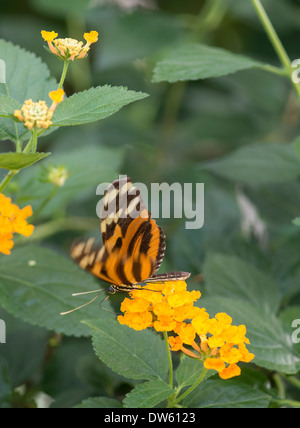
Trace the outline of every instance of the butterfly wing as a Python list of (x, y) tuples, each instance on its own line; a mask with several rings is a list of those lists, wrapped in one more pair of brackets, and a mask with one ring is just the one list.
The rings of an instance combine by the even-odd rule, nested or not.
[(132, 290), (133, 285), (144, 281), (151, 282), (169, 281), (173, 280), (186, 279), (190, 274), (183, 272), (155, 275), (159, 268), (163, 259), (166, 247), (164, 234), (162, 230), (151, 217), (140, 194), (140, 190), (133, 186), (131, 179), (127, 178), (115, 181), (109, 186), (104, 195), (100, 215), (101, 219), (100, 224), (103, 242), (101, 249), (95, 245), (95, 240), (91, 238), (74, 244), (71, 250), (71, 257), (78, 263), (80, 267), (90, 272), (97, 277), (111, 284), (118, 290)]
[[(109, 254), (119, 249), (119, 255), (126, 263), (126, 274), (130, 277), (132, 281), (139, 282), (156, 273), (160, 266), (164, 256), (166, 247), (164, 234), (162, 230), (151, 217), (143, 200), (139, 189), (132, 184), (132, 180), (126, 177), (125, 179), (115, 181), (109, 186), (104, 195), (102, 202), (102, 208), (100, 214), (101, 220), (100, 224), (103, 242)], [(130, 275), (130, 265), (134, 267), (134, 274)], [(152, 267), (149, 273), (149, 267), (150, 263)]]

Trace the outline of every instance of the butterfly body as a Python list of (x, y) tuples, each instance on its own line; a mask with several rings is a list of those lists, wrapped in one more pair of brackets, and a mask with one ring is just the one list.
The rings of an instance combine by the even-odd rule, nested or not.
[(89, 238), (88, 240), (75, 242), (71, 249), (71, 256), (79, 265), (83, 269), (87, 270), (95, 276), (110, 284), (108, 292), (113, 293), (120, 291), (129, 291), (139, 288), (138, 284), (145, 282), (150, 283), (187, 279), (191, 274), (184, 272), (177, 272), (161, 274), (156, 274), (161, 264), (166, 250), (165, 237), (162, 230), (151, 217), (144, 203), (139, 190), (132, 183), (130, 178), (113, 181), (106, 191), (102, 200), (102, 204), (100, 225), (103, 243), (102, 248), (97, 245), (94, 238)]

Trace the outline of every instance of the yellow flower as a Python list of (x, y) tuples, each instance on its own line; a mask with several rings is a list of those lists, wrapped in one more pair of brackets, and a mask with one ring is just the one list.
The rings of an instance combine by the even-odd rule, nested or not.
[(50, 51), (55, 55), (59, 57), (64, 60), (71, 61), (78, 59), (84, 58), (89, 50), (91, 44), (96, 42), (98, 39), (98, 31), (92, 31), (89, 33), (84, 33), (84, 39), (86, 40), (86, 44), (84, 46), (83, 42), (72, 38), (58, 39), (56, 38), (58, 34), (53, 31), (49, 32), (42, 30), (41, 33), (44, 40), (47, 41)]
[(14, 115), (19, 121), (24, 122), (24, 126), (26, 126), (30, 131), (34, 126), (38, 129), (48, 129), (52, 124), (51, 120), (55, 109), (58, 103), (63, 100), (64, 91), (60, 88), (59, 90), (50, 92), (49, 95), (53, 102), (50, 108), (47, 105), (45, 101), (34, 102), (30, 99), (25, 101), (21, 109), (22, 110), (14, 110)]
[(11, 254), (11, 250), (14, 244), (13, 241), (13, 234), (16, 233), (29, 237), (33, 232), (34, 226), (28, 224), (26, 220), (28, 217), (32, 216), (32, 210), (31, 206), (28, 206), (22, 209), (21, 209), (16, 205), (12, 204), (11, 199), (6, 197), (2, 194), (0, 194), (0, 252), (7, 255)]
[(54, 91), (49, 92), (49, 96), (52, 101), (57, 104), (57, 103), (61, 103), (63, 101), (65, 92), (64, 91), (63, 89), (59, 89)]
[[(126, 314), (121, 319), (123, 324), (126, 323), (129, 327), (134, 328), (135, 322), (134, 313), (148, 310), (154, 320), (153, 327), (158, 331), (170, 331), (175, 329), (178, 323), (178, 319), (184, 320), (190, 318), (194, 315), (196, 308), (192, 306), (195, 299), (195, 293), (186, 291), (187, 284), (183, 281), (171, 281), (167, 283), (148, 284), (143, 288), (129, 292), (131, 299), (125, 298), (121, 305), (121, 311)], [(196, 295), (201, 295), (198, 291)], [(150, 289), (147, 289), (148, 285)]]
[(152, 326), (152, 316), (150, 312), (146, 311), (143, 312), (127, 313), (125, 313), (122, 317), (121, 315), (117, 318), (120, 324), (125, 325), (130, 325), (130, 327), (136, 330), (142, 330), (147, 328), (148, 327)]
[(96, 31), (92, 31), (89, 33), (84, 33), (84, 39), (88, 42), (86, 43), (90, 44), (94, 43), (98, 41), (98, 32)]
[(53, 31), (50, 32), (43, 30), (42, 29), (41, 33), (44, 40), (48, 42), (52, 42), (58, 35), (59, 34)]
[(129, 292), (130, 298), (125, 298), (121, 305), (121, 310), (125, 314), (118, 317), (119, 322), (137, 330), (153, 327), (156, 331), (175, 332), (168, 339), (171, 351), (181, 351), (191, 358), (197, 359), (204, 364), (204, 368), (217, 370), (221, 379), (228, 379), (238, 375), (242, 372), (236, 363), (240, 362), (251, 362), (255, 356), (249, 352), (245, 345), (250, 343), (246, 335), (246, 329), (244, 325), (236, 326), (232, 325), (232, 319), (227, 313), (219, 312), (211, 319), (205, 308), (195, 307), (194, 303), (202, 294), (198, 291), (187, 291), (187, 284), (183, 281), (171, 281), (166, 283), (154, 284), (148, 284), (143, 288)]
[(154, 321), (153, 326), (154, 327), (156, 331), (171, 331), (175, 329), (177, 324), (176, 321), (174, 321), (172, 317), (167, 315), (161, 315), (156, 319), (158, 320)]
[(239, 366), (236, 364), (231, 364), (223, 370), (218, 372), (219, 376), (224, 380), (229, 379), (233, 377), (239, 376), (241, 374), (241, 370)]

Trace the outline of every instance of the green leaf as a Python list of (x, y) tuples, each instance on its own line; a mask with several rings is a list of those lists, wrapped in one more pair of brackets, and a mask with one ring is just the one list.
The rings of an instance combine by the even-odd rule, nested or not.
[(220, 296), (229, 297), (233, 299), (244, 300), (263, 310), (263, 311), (276, 313), (279, 307), (281, 301), (281, 297), (278, 285), (266, 274), (260, 271), (250, 264), (236, 257), (227, 255), (217, 254), (210, 254), (206, 259), (203, 270), (208, 294), (214, 296)]
[[(21, 385), (25, 382), (35, 379), (42, 367), (49, 342), (49, 332), (46, 330), (36, 326), (33, 326), (20, 320), (9, 314), (0, 307), (0, 319), (5, 320), (7, 329), (6, 334), (6, 342), (5, 346), (0, 345), (1, 347), (1, 356), (6, 362), (10, 378), (10, 382), (13, 389)], [(22, 349), (22, 353), (16, 351), (16, 349)]]
[(168, 368), (168, 362), (164, 343), (159, 334), (149, 330), (141, 331), (136, 331), (126, 326), (120, 325), (117, 321), (113, 320), (109, 323), (105, 320), (98, 319), (96, 320), (89, 320), (84, 323), (93, 329), (93, 346), (98, 357), (115, 372), (127, 378), (136, 379), (150, 380), (159, 378), (164, 381)]
[[(6, 72), (6, 83), (0, 83), (0, 94), (8, 96), (13, 99), (22, 106), (25, 100), (30, 99), (34, 101), (43, 100), (50, 103), (48, 93), (57, 87), (56, 79), (50, 78), (50, 73), (47, 66), (34, 54), (23, 49), (4, 40), (0, 40), (0, 58), (5, 62)], [(26, 127), (22, 124), (18, 124), (6, 118), (0, 118), (0, 140), (10, 139), (15, 142), (19, 139), (24, 140), (30, 138), (30, 133)]]
[[(198, 360), (184, 356), (179, 365), (176, 371), (176, 378), (178, 383), (178, 387), (181, 389), (188, 386), (193, 385), (200, 377), (204, 369), (203, 363)], [(205, 379), (215, 374), (217, 372), (213, 370), (206, 371)]]
[[(64, 185), (59, 188), (55, 196), (42, 213), (43, 216), (48, 216), (60, 209), (66, 207), (70, 201), (75, 202), (79, 200), (82, 201), (91, 197), (95, 198), (95, 205), (103, 196), (96, 196), (96, 190), (98, 185), (104, 182), (110, 182), (117, 178), (117, 172), (123, 158), (124, 153), (124, 149), (115, 149), (98, 146), (89, 146), (88, 151), (84, 146), (81, 148), (57, 153), (51, 156), (49, 164), (56, 167), (63, 166), (67, 169), (69, 176)], [(21, 197), (30, 202), (34, 212), (44, 198), (50, 194), (53, 188), (53, 184), (49, 183), (43, 183), (38, 179), (42, 174), (41, 165), (35, 165), (20, 174), (20, 181), (19, 181)], [(46, 162), (43, 166), (48, 164)], [(95, 213), (95, 219), (97, 218)]]
[(252, 387), (238, 382), (234, 380), (214, 380), (210, 379), (201, 384), (190, 394), (186, 398), (183, 402), (186, 407), (193, 408), (264, 408), (268, 407), (271, 399), (271, 397), (263, 392)]
[(112, 316), (105, 311), (100, 309), (97, 303), (92, 304), (73, 313), (63, 316), (59, 313), (67, 311), (88, 302), (87, 296), (80, 296), (72, 297), (72, 293), (97, 289), (97, 280), (82, 270), (69, 259), (51, 250), (36, 246), (28, 246), (14, 249), (10, 256), (0, 255), (0, 303), (4, 309), (25, 321), (57, 332), (75, 336), (90, 335), (90, 330), (80, 320), (98, 317), (106, 320)]
[(273, 313), (265, 312), (262, 309), (244, 301), (234, 300), (230, 298), (220, 297), (205, 297), (200, 300), (201, 307), (205, 307), (210, 315), (210, 318), (219, 312), (225, 312), (233, 318), (233, 324), (238, 325), (242, 324), (246, 326), (247, 330), (246, 336), (250, 341), (250, 345), (246, 345), (249, 351), (255, 354), (254, 363), (259, 366), (288, 374), (296, 374), (300, 369), (300, 356), (291, 340), (291, 334), (286, 333), (280, 320)]
[(130, 103), (147, 97), (149, 95), (139, 92), (131, 91), (124, 87), (112, 87), (106, 84), (105, 86), (93, 88), (73, 95), (58, 105), (53, 116), (53, 126), (63, 126), (78, 125), (95, 121), (105, 118), (120, 110), (124, 106)]
[(123, 408), (122, 403), (114, 399), (106, 397), (93, 397), (82, 401), (81, 404), (74, 406), (74, 408)]
[(300, 161), (295, 155), (292, 145), (272, 143), (264, 143), (262, 144), (254, 144), (241, 147), (223, 158), (201, 164), (201, 168), (212, 172), (220, 176), (233, 181), (249, 184), (255, 184), (276, 183), (293, 180), (299, 176), (300, 172)]
[(135, 387), (134, 389), (127, 394), (123, 402), (125, 408), (152, 408), (160, 403), (164, 400), (171, 396), (175, 391), (165, 382), (159, 379), (151, 380)]
[(3, 94), (0, 94), (0, 116), (8, 117), (9, 116), (13, 116), (15, 110), (21, 108), (21, 104), (19, 103), (15, 100), (7, 95)]
[(52, 153), (27, 153), (29, 154), (23, 153), (5, 153), (0, 155), (0, 168), (12, 170), (20, 170), (29, 166), (49, 156)]
[(264, 65), (244, 56), (234, 54), (228, 51), (221, 49), (198, 44), (188, 43), (173, 50), (161, 61), (157, 64), (154, 71), (153, 82), (167, 81), (171, 82), (203, 79), (224, 76), (238, 71), (256, 67), (260, 67)]

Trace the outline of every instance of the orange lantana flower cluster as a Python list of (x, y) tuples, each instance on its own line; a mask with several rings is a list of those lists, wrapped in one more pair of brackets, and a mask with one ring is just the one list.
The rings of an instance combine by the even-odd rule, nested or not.
[(237, 362), (250, 362), (255, 356), (246, 349), (246, 344), (250, 343), (246, 336), (246, 329), (244, 325), (236, 326), (232, 325), (232, 320), (230, 316), (224, 313), (219, 313), (212, 319), (204, 308), (196, 307), (194, 303), (202, 294), (198, 291), (187, 291), (187, 284), (183, 281), (171, 281), (166, 283), (154, 284), (147, 284), (144, 289), (138, 289), (130, 292), (130, 298), (125, 298), (121, 305), (121, 311), (125, 314), (118, 317), (120, 324), (127, 325), (136, 330), (142, 330), (148, 327), (152, 327), (157, 331), (173, 332), (169, 339), (169, 344), (172, 351), (181, 351), (190, 357), (198, 359), (203, 362), (205, 368), (217, 370), (221, 379), (226, 379), (240, 375), (241, 371)]
[(57, 39), (58, 33), (51, 31), (52, 32), (42, 30), (41, 33), (44, 40), (47, 41), (50, 51), (54, 54), (59, 57), (63, 60), (71, 61), (81, 59), (85, 57), (90, 48), (90, 45), (98, 41), (98, 31), (92, 31), (88, 33), (84, 33), (84, 38), (86, 42), (85, 46), (82, 41), (80, 41), (71, 38)]
[(18, 233), (27, 237), (33, 233), (34, 227), (33, 225), (29, 225), (26, 220), (28, 217), (32, 216), (32, 210), (31, 206), (26, 206), (25, 208), (21, 209), (16, 205), (12, 203), (10, 198), (6, 197), (0, 193), (0, 253), (8, 255), (10, 254), (14, 244), (12, 239), (14, 233)]

